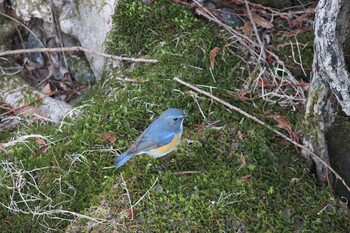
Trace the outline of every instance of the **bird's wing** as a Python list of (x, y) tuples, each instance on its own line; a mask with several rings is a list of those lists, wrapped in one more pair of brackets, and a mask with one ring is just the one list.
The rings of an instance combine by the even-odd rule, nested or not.
[(155, 133), (152, 135), (148, 134), (147, 130), (146, 130), (138, 137), (136, 141), (125, 153), (128, 154), (138, 154), (169, 144), (173, 139), (175, 135), (175, 134), (176, 133), (163, 131), (162, 134)]

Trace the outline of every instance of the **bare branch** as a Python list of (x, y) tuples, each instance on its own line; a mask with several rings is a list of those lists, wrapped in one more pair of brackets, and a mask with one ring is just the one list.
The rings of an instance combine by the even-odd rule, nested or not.
[(26, 53), (41, 52), (77, 52), (81, 51), (92, 54), (100, 56), (114, 60), (125, 61), (135, 62), (152, 63), (157, 63), (158, 61), (157, 59), (153, 59), (135, 58), (124, 57), (120, 56), (116, 56), (104, 53), (97, 52), (91, 49), (78, 46), (74, 47), (54, 48), (44, 48), (24, 49), (15, 50), (0, 52), (0, 57), (2, 56), (18, 54)]

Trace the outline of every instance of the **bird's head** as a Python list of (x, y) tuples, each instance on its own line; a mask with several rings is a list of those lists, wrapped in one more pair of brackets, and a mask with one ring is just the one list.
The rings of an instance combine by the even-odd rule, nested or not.
[(158, 118), (166, 122), (173, 128), (177, 131), (181, 131), (182, 129), (183, 120), (188, 116), (179, 109), (175, 108), (170, 108), (163, 112)]

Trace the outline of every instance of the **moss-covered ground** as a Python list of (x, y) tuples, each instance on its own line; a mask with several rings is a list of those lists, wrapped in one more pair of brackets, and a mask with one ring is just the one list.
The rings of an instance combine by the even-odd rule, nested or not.
[[(61, 218), (77, 219), (61, 212), (42, 215), (35, 215), (23, 213), (10, 213), (0, 205), (0, 222), (1, 232), (46, 232), (51, 230), (74, 232), (349, 232), (350, 227), (348, 211), (340, 207), (329, 188), (316, 186), (314, 178), (309, 172), (300, 153), (292, 146), (257, 124), (227, 109), (173, 81), (173, 77), (177, 76), (210, 92), (271, 124), (275, 124), (268, 116), (272, 114), (284, 115), (294, 125), (301, 117), (259, 100), (245, 102), (234, 100), (226, 90), (234, 92), (246, 75), (244, 68), (233, 69), (241, 58), (220, 51), (216, 58), (215, 69), (210, 73), (209, 52), (215, 47), (222, 48), (231, 43), (219, 28), (198, 18), (182, 6), (163, 0), (145, 5), (142, 1), (122, 0), (114, 17), (114, 28), (110, 35), (108, 45), (110, 53), (132, 57), (147, 57), (159, 59), (158, 64), (121, 63), (121, 71), (108, 75), (76, 104), (83, 107), (80, 118), (68, 120), (62, 125), (36, 123), (18, 128), (14, 133), (1, 136), (1, 141), (6, 142), (19, 136), (37, 134), (48, 137), (46, 153), (40, 152), (38, 142), (34, 140), (18, 143), (2, 151), (0, 158), (14, 163), (20, 171), (34, 171), (23, 174), (22, 184), (13, 184), (11, 176), (2, 169), (0, 180), (0, 202), (9, 204), (14, 190), (6, 188), (15, 185), (24, 194), (32, 193), (37, 199), (26, 196), (28, 203), (17, 203), (23, 210), (41, 212), (52, 210), (66, 210), (108, 220), (100, 225), (81, 217), (71, 224)], [(136, 138), (161, 112), (170, 107), (180, 108), (190, 117), (185, 120), (183, 139), (178, 149), (162, 159), (153, 159), (145, 155), (138, 155), (116, 171), (113, 167), (113, 158), (128, 148)], [(123, 82), (115, 80), (117, 76), (135, 79), (141, 82)], [(21, 199), (20, 193), (16, 192), (13, 197), (16, 201)], [(36, 183), (41, 192), (27, 183)], [(116, 138), (114, 142), (106, 138)], [(45, 167), (42, 171), (34, 169)]]

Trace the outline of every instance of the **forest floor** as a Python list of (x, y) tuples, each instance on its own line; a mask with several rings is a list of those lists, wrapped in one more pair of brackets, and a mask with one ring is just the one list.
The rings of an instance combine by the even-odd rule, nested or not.
[[(0, 206), (1, 232), (35, 232), (55, 230), (70, 232), (350, 232), (349, 212), (344, 203), (336, 199), (331, 188), (317, 186), (299, 149), (256, 122), (175, 81), (177, 77), (208, 92), (245, 111), (298, 141), (298, 127), (302, 127), (303, 111), (302, 99), (287, 106), (285, 99), (262, 98), (261, 85), (253, 85), (255, 77), (262, 77), (255, 61), (247, 61), (247, 52), (237, 45), (237, 40), (216, 24), (195, 15), (184, 5), (161, 0), (146, 4), (141, 1), (123, 0), (118, 6), (114, 19), (114, 27), (107, 44), (110, 53), (130, 57), (145, 57), (159, 60), (157, 64), (121, 63), (114, 72), (108, 74), (74, 104), (81, 110), (80, 118), (66, 119), (60, 125), (40, 122), (20, 126), (15, 132), (0, 135), (1, 142), (13, 140), (13, 146), (4, 148), (0, 156), (2, 162), (0, 202), (6, 205), (11, 202), (23, 211), (14, 213)], [(185, 119), (183, 138), (177, 150), (160, 159), (153, 159), (145, 155), (136, 156), (118, 170), (113, 167), (113, 159), (127, 149), (144, 129), (163, 111), (172, 107), (181, 108), (189, 117)], [(272, 46), (301, 83), (307, 83), (312, 61), (312, 30), (303, 27), (303, 34), (275, 32)], [(294, 60), (296, 44), (304, 62), (302, 67)], [(247, 88), (248, 77), (253, 77), (251, 84)], [(276, 73), (282, 72), (276, 64)], [(282, 90), (293, 93), (294, 89)]]

